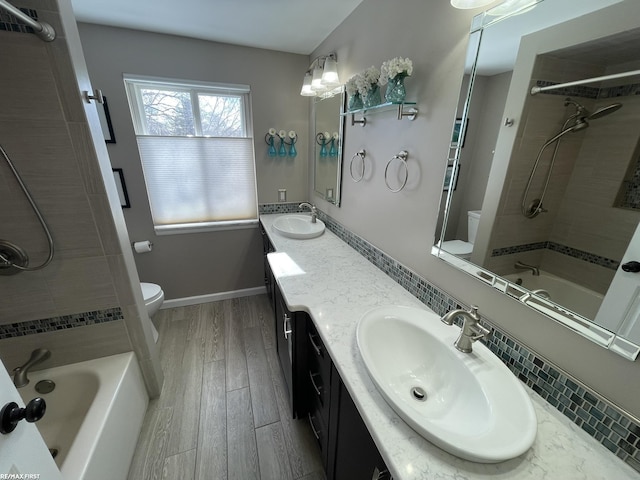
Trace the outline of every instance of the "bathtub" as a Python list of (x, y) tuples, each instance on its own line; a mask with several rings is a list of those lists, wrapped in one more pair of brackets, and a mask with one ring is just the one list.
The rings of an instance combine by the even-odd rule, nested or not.
[[(148, 397), (135, 355), (131, 352), (33, 372), (28, 375), (30, 384), (18, 390), (25, 402), (37, 396), (44, 398), (47, 405), (46, 414), (36, 425), (48, 448), (57, 451), (55, 460), (65, 480), (126, 480), (148, 403)], [(56, 386), (51, 393), (37, 393), (36, 386), (41, 380), (52, 380)]]
[(503, 276), (511, 282), (517, 283), (518, 279), (522, 280), (521, 286), (522, 286), (530, 291), (543, 290), (549, 294), (550, 300), (580, 315), (589, 319), (594, 319), (599, 309), (603, 299), (603, 295), (599, 293), (544, 271), (540, 270), (540, 276), (535, 276), (530, 272), (521, 272)]

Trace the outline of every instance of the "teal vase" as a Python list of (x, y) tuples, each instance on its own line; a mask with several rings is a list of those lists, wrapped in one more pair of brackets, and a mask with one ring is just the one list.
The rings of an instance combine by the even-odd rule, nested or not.
[(284, 157), (287, 156), (287, 151), (285, 145), (284, 139), (281, 138), (280, 141), (280, 145), (278, 150), (278, 154), (280, 157)]
[(380, 88), (378, 84), (374, 84), (376, 85), (372, 85), (370, 89), (364, 97), (363, 100), (363, 108), (370, 108), (378, 105), (382, 103), (381, 100)]
[(364, 107), (363, 106), (362, 98), (359, 92), (355, 93), (349, 97), (348, 106), (348, 110), (351, 111), (358, 110)]
[(385, 98), (387, 102), (396, 103), (401, 103), (405, 101), (406, 95), (406, 91), (404, 83), (404, 80), (407, 75), (403, 73), (401, 73), (389, 80), (385, 94)]
[(277, 156), (277, 152), (275, 147), (274, 144), (274, 137), (272, 136), (269, 137), (269, 142), (268, 155), (269, 157), (273, 157)]

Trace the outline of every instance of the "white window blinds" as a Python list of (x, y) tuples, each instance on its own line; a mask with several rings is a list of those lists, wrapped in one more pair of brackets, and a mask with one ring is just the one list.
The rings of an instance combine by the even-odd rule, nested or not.
[(213, 85), (136, 77), (125, 77), (131, 111), (155, 228), (158, 233), (251, 223), (257, 221), (257, 201), (249, 90), (247, 86)]

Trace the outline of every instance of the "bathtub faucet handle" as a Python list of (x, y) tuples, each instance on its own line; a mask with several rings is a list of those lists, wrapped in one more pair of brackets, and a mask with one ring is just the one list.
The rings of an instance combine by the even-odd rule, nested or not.
[(27, 375), (29, 371), (32, 367), (45, 361), (51, 356), (51, 352), (44, 348), (38, 348), (32, 352), (29, 360), (22, 366), (18, 367), (13, 370), (14, 378), (14, 385), (18, 388), (26, 386), (29, 382)]
[(14, 402), (10, 402), (5, 405), (0, 412), (0, 434), (6, 434), (11, 433), (16, 427), (19, 422), (23, 419), (30, 423), (39, 421), (44, 415), (46, 411), (46, 403), (44, 399), (40, 397), (36, 397), (27, 403), (26, 408), (21, 408)]

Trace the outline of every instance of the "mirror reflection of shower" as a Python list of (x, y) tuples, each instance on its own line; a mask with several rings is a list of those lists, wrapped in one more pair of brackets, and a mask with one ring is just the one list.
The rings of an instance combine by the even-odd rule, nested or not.
[[(523, 194), (521, 206), (521, 213), (526, 217), (531, 219), (542, 213), (548, 211), (543, 207), (543, 203), (551, 177), (560, 144), (560, 140), (565, 134), (581, 131), (589, 127), (589, 121), (599, 119), (618, 110), (622, 107), (622, 103), (614, 103), (591, 112), (584, 106), (568, 97), (564, 102), (565, 107), (570, 105), (576, 108), (575, 112), (568, 117), (564, 123), (560, 132), (543, 144), (537, 156), (530, 174)], [(540, 163), (544, 150), (555, 142), (555, 144), (540, 197), (533, 200), (527, 204), (531, 186)]]
[(0, 239), (0, 275), (11, 275), (19, 273), (23, 271), (34, 271), (39, 270), (45, 267), (52, 261), (54, 254), (54, 245), (52, 237), (44, 219), (31, 195), (10, 158), (2, 146), (0, 144), (0, 154), (4, 159), (32, 208), (42, 227), (48, 242), (49, 252), (46, 260), (38, 266), (29, 266), (29, 259), (27, 253), (19, 246), (7, 240)]

